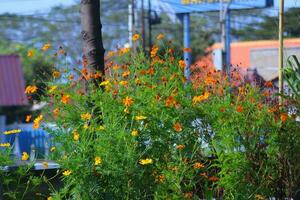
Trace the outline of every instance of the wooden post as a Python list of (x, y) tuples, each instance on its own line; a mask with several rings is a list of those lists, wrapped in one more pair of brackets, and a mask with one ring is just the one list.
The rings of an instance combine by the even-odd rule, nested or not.
[[(279, 42), (278, 59), (278, 82), (279, 94), (283, 94), (283, 51), (284, 45), (283, 41), (284, 23), (284, 0), (280, 0), (279, 18)], [(282, 105), (283, 101), (281, 96), (279, 96), (279, 105)]]

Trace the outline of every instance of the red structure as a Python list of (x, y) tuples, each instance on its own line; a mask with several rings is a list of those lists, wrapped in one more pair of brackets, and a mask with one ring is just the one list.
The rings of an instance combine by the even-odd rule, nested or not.
[(28, 102), (25, 93), (24, 94), (25, 84), (24, 75), (22, 70), (21, 63), (19, 56), (15, 55), (0, 55), (0, 107), (13, 106), (23, 106), (28, 104)]

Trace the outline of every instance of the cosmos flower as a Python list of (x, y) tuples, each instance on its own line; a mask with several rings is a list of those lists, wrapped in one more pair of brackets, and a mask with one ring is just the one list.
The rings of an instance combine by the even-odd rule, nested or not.
[(139, 160), (139, 163), (142, 165), (146, 165), (154, 163), (153, 162), (153, 160), (149, 158), (145, 158), (147, 159), (143, 159)]
[(181, 132), (182, 130), (182, 125), (178, 122), (177, 122), (173, 125), (173, 129), (177, 132)]
[(96, 158), (95, 156), (95, 162), (94, 163), (96, 166), (101, 164), (102, 162), (102, 161), (101, 157), (97, 156)]
[(3, 132), (3, 134), (7, 135), (19, 133), (21, 132), (21, 129), (13, 129), (15, 130), (11, 130)]
[(29, 156), (27, 152), (23, 152), (22, 155), (21, 159), (23, 160), (21, 161), (27, 161), (29, 158)]

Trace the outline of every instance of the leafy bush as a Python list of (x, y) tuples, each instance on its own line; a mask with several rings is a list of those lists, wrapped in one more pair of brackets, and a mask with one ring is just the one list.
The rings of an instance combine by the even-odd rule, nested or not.
[[(89, 69), (86, 60), (83, 60), (83, 68), (79, 70), (62, 69), (53, 72), (53, 81), (48, 83), (47, 98), (48, 105), (44, 113), (46, 119), (50, 122), (55, 122), (55, 128), (48, 129), (54, 136), (57, 145), (51, 148), (51, 157), (61, 165), (60, 172), (64, 185), (60, 190), (52, 190), (52, 199), (209, 199), (215, 198), (233, 199), (255, 199), (295, 197), (299, 183), (299, 151), (300, 141), (299, 124), (295, 120), (295, 115), (288, 114), (288, 108), (281, 107), (269, 100), (274, 86), (269, 82), (263, 90), (244, 84), (240, 74), (235, 70), (231, 75), (231, 83), (222, 72), (200, 67), (193, 71), (191, 83), (185, 79), (183, 73), (185, 62), (173, 54), (172, 48), (168, 47), (158, 48), (162, 43), (159, 39), (152, 49), (149, 58), (139, 48), (136, 53), (126, 48), (108, 53), (106, 75), (102, 75)], [(37, 127), (42, 118), (34, 121)], [(139, 37), (135, 36), (136, 44)]]

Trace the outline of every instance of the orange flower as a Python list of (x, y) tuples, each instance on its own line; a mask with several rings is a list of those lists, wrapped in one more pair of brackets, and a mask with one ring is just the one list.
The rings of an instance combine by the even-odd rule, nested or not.
[(60, 110), (61, 109), (57, 108), (53, 110), (53, 113), (54, 117), (57, 117), (60, 111)]
[(182, 126), (179, 122), (175, 122), (177, 123), (173, 124), (173, 129), (177, 132), (181, 132), (182, 130)]
[(99, 72), (97, 72), (93, 74), (93, 78), (96, 79), (98, 79), (102, 77), (102, 74)]
[(163, 174), (159, 175), (156, 179), (156, 181), (161, 183), (165, 181), (165, 176)]
[(128, 97), (126, 97), (122, 100), (124, 105), (127, 107), (131, 106), (133, 103), (133, 99), (132, 98), (127, 96)]
[(33, 129), (38, 129), (40, 125), (41, 120), (42, 122), (43, 116), (44, 115), (39, 115), (38, 117), (34, 119)]
[(157, 40), (161, 40), (165, 38), (165, 35), (163, 34), (158, 34), (156, 38)]
[(207, 78), (206, 76), (205, 83), (207, 85), (213, 85), (217, 83), (217, 82), (213, 77), (209, 76)]
[(280, 115), (280, 119), (283, 123), (287, 121), (288, 117), (288, 114), (286, 113), (281, 113)]
[(52, 76), (55, 78), (59, 78), (60, 76), (60, 72), (58, 71), (53, 71)]
[(178, 64), (181, 69), (183, 69), (187, 66), (186, 65), (184, 60), (180, 60), (179, 59)]
[(213, 176), (209, 178), (209, 181), (215, 182), (219, 180), (219, 178), (215, 176)]
[(193, 197), (193, 192), (188, 192), (184, 194), (184, 197), (190, 199)]
[(179, 144), (181, 145), (177, 145), (176, 148), (178, 150), (183, 150), (185, 147), (185, 145)]
[(207, 173), (205, 172), (201, 172), (203, 173), (198, 174), (203, 177), (208, 178)]
[(223, 108), (220, 108), (220, 112), (223, 112), (221, 113), (225, 112), (226, 108), (225, 107), (221, 107)]
[(134, 34), (132, 38), (133, 41), (135, 41), (139, 40), (140, 36), (139, 34)]
[(70, 101), (70, 95), (63, 94), (61, 98), (61, 102), (64, 104), (68, 104)]
[(262, 94), (262, 96), (267, 97), (269, 97), (271, 95), (270, 91), (263, 91)]
[(194, 104), (195, 104), (203, 101), (209, 98), (210, 94), (209, 92), (206, 92), (202, 95), (193, 97), (193, 101), (192, 99), (193, 103)]
[(128, 86), (128, 81), (120, 81), (120, 83), (119, 84), (126, 87)]
[(27, 115), (25, 120), (27, 123), (30, 122), (30, 121), (32, 117), (32, 115)]
[(244, 111), (244, 110), (243, 106), (240, 106), (240, 105), (236, 107), (236, 111), (240, 113)]
[(34, 93), (39, 89), (35, 86), (27, 86), (25, 90), (26, 95), (27, 94), (32, 94)]
[(74, 75), (72, 74), (71, 75), (70, 74), (68, 78), (70, 81), (74, 80)]
[(269, 108), (268, 111), (270, 113), (275, 113), (277, 110), (277, 108), (273, 107), (275, 108)]
[(191, 53), (192, 51), (192, 49), (190, 48), (184, 48), (183, 51), (186, 52)]
[(29, 50), (27, 53), (27, 57), (32, 57), (34, 55), (33, 51)]
[(194, 162), (193, 168), (196, 169), (200, 169), (205, 167), (202, 163), (198, 162), (196, 162), (195, 164)]
[(150, 52), (152, 58), (155, 57), (159, 49), (158, 46), (154, 45), (151, 50), (151, 54)]
[(273, 87), (273, 83), (270, 81), (266, 82), (265, 82), (264, 86), (267, 87)]
[(165, 101), (165, 105), (166, 107), (170, 107), (175, 106), (177, 102), (176, 101), (173, 96), (169, 96)]
[(51, 44), (49, 43), (45, 43), (47, 44), (44, 44), (42, 48), (41, 49), (41, 50), (46, 51), (51, 47)]
[(124, 72), (123, 72), (122, 76), (124, 77), (128, 77), (130, 75), (130, 71), (126, 71)]

